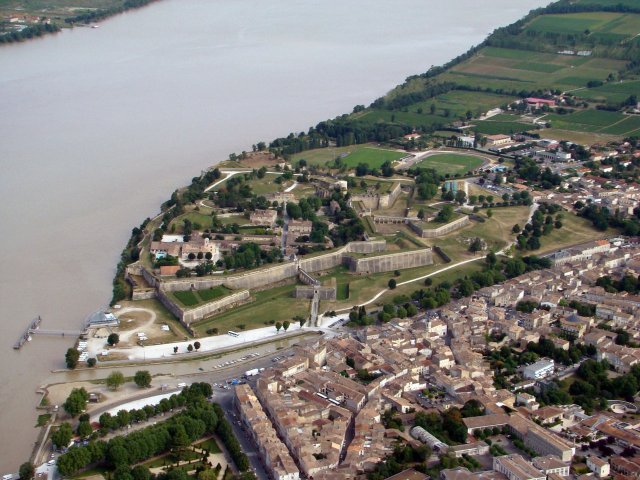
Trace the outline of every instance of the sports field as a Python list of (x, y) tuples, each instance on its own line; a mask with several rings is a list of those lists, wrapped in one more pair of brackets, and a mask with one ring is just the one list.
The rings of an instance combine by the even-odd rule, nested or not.
[(348, 166), (354, 168), (360, 163), (365, 163), (372, 168), (379, 168), (384, 162), (397, 160), (405, 156), (405, 153), (393, 150), (385, 149), (371, 145), (352, 145), (345, 147), (330, 147), (306, 151), (296, 154), (291, 158), (294, 163), (302, 159), (306, 160), (308, 164), (313, 165), (323, 166), (339, 157)]
[(483, 159), (475, 156), (447, 153), (431, 155), (419, 162), (416, 166), (423, 168), (430, 168), (434, 169), (440, 174), (444, 175), (448, 174), (452, 175), (459, 174), (464, 174), (470, 171), (472, 171), (482, 166), (484, 162)]

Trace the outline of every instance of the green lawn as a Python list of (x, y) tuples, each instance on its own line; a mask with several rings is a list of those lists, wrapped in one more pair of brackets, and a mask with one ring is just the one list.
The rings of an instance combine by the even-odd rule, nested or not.
[(176, 291), (171, 294), (185, 307), (193, 307), (202, 303), (206, 303), (225, 296), (233, 292), (229, 289), (223, 286), (217, 286), (209, 289), (194, 291), (189, 290), (187, 291)]
[(438, 173), (443, 175), (448, 174), (452, 175), (459, 174), (464, 174), (480, 167), (485, 161), (479, 157), (460, 154), (446, 153), (429, 156), (417, 164), (418, 167), (425, 168), (434, 168)]
[(287, 285), (272, 289), (253, 293), (254, 301), (237, 307), (221, 314), (203, 320), (192, 325), (199, 335), (205, 335), (207, 329), (218, 328), (221, 333), (229, 330), (242, 331), (237, 325), (244, 325), (246, 330), (254, 328), (261, 328), (269, 325), (271, 320), (275, 322), (287, 320), (292, 321), (293, 316), (300, 315), (307, 318), (310, 311), (310, 301), (293, 298), (294, 285)]
[(194, 447), (195, 446), (202, 449), (207, 450), (212, 454), (219, 453), (221, 453), (221, 450), (214, 438), (210, 438), (208, 439), (203, 441), (195, 444)]
[(198, 290), (197, 293), (203, 302), (208, 302), (218, 298), (224, 297), (225, 296), (232, 292), (231, 290), (221, 285), (222, 286), (213, 287), (209, 289), (203, 290)]
[(564, 212), (562, 222), (564, 226), (560, 229), (554, 229), (549, 235), (540, 237), (541, 245), (541, 249), (533, 253), (538, 254), (549, 252), (572, 245), (599, 239), (605, 238), (613, 233), (613, 230), (602, 232), (597, 230), (593, 227), (591, 222), (570, 212)]
[(354, 168), (360, 163), (365, 163), (373, 168), (379, 168), (384, 162), (397, 160), (406, 155), (405, 153), (381, 148), (371, 145), (366, 144), (364, 145), (354, 145), (346, 147), (330, 147), (306, 151), (295, 154), (292, 158), (292, 162), (296, 162), (302, 159), (306, 160), (308, 164), (323, 166), (339, 157), (350, 167)]
[(200, 302), (197, 296), (190, 290), (185, 291), (179, 291), (173, 292), (173, 295), (183, 306), (188, 307), (194, 306), (199, 304)]
[(346, 165), (350, 167), (355, 168), (358, 164), (363, 163), (367, 164), (370, 168), (378, 168), (387, 161), (392, 162), (406, 156), (406, 153), (391, 150), (387, 150), (373, 147), (362, 147), (364, 148), (359, 148), (345, 156), (343, 160)]

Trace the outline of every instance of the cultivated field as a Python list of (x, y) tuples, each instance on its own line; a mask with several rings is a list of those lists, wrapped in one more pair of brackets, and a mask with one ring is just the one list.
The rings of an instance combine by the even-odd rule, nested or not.
[(551, 122), (552, 127), (564, 130), (606, 134), (611, 135), (630, 135), (636, 133), (640, 128), (640, 116), (635, 116), (625, 115), (618, 112), (614, 112), (599, 110), (585, 110), (566, 115), (549, 114), (542, 119)]

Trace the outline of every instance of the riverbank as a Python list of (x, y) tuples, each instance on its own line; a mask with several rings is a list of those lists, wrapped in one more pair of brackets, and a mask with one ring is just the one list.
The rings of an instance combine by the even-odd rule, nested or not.
[(98, 27), (95, 22), (101, 21), (113, 16), (146, 6), (159, 0), (102, 0), (98, 2), (89, 0), (69, 2), (68, 0), (56, 0), (52, 2), (28, 2), (18, 5), (11, 3), (0, 7), (0, 18), (5, 20), (0, 22), (0, 45), (20, 42), (59, 32), (64, 28), (70, 28), (76, 26)]

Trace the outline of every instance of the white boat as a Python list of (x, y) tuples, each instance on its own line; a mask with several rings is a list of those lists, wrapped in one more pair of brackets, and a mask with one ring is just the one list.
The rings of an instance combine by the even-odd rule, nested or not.
[(99, 25), (92, 25), (91, 28), (97, 29), (98, 27), (99, 29)]

